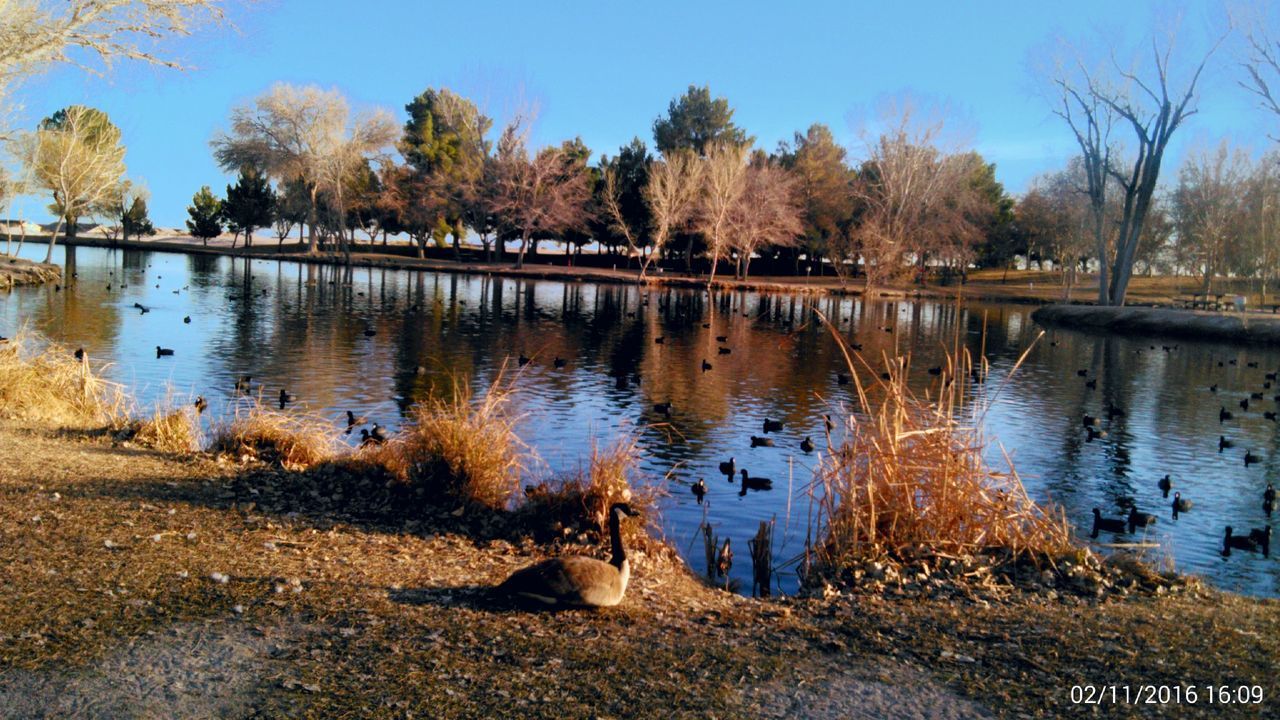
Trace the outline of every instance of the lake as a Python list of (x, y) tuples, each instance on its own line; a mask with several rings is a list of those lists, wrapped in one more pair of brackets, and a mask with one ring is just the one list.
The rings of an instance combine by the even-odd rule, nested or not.
[[(108, 363), (107, 376), (128, 386), (145, 409), (170, 394), (183, 399), (202, 393), (215, 417), (227, 412), (237, 377), (250, 374), (269, 400), (286, 387), (306, 409), (340, 420), (349, 408), (393, 429), (401, 423), (405, 405), (463, 376), (480, 391), (521, 353), (534, 359), (517, 377), (522, 436), (542, 458), (542, 475), (570, 471), (585, 463), (592, 440), (606, 444), (623, 432), (637, 433), (644, 452), (643, 470), (655, 480), (671, 475), (661, 521), (667, 535), (698, 571), (704, 570), (698, 528), (704, 514), (688, 484), (706, 478), (710, 521), (736, 548), (733, 576), (751, 588), (747, 542), (761, 521), (776, 517), (775, 556), (781, 563), (803, 552), (810, 502), (806, 489), (818, 456), (799, 449), (804, 436), (823, 446), (823, 414), (851, 406), (854, 388), (836, 381), (845, 364), (837, 346), (811, 310), (840, 319), (840, 331), (871, 361), (909, 351), (915, 371), (911, 383), (922, 395), (935, 379), (923, 369), (940, 364), (956, 336), (976, 355), (984, 349), (992, 368), (988, 382), (973, 389), (984, 401), (988, 459), (1000, 470), (1007, 450), (1033, 499), (1054, 501), (1087, 535), (1094, 506), (1115, 517), (1122, 497), (1161, 518), (1144, 536), (1102, 536), (1101, 542), (1147, 540), (1161, 544), (1154, 557), (1228, 589), (1260, 596), (1280, 596), (1280, 560), (1238, 551), (1225, 559), (1219, 554), (1225, 524), (1242, 531), (1267, 525), (1260, 496), (1280, 466), (1280, 425), (1264, 417), (1280, 387), (1263, 388), (1266, 373), (1280, 369), (1280, 350), (1050, 330), (1013, 374), (1012, 367), (1042, 331), (1029, 317), (1035, 306), (976, 302), (866, 300), (850, 297), (810, 297), (680, 290), (370, 268), (346, 269), (290, 262), (93, 248), (57, 249), (57, 262), (71, 261), (65, 287), (21, 287), (0, 298), (0, 336), (24, 325)], [(716, 467), (731, 456), (754, 476), (772, 477), (775, 489), (741, 496)], [(1165, 473), (1195, 507), (1175, 521), (1156, 483)], [(750, 448), (766, 417), (785, 422), (774, 447)], [(1088, 442), (1081, 420), (1085, 414), (1101, 417), (1105, 436)], [(46, 247), (31, 244), (22, 256), (42, 260)], [(1252, 392), (1264, 394), (1245, 411), (1237, 404)], [(655, 403), (672, 403), (671, 418), (653, 412)], [(1124, 409), (1125, 416), (1106, 421), (1109, 403)], [(156, 358), (156, 345), (176, 349), (174, 357)], [(783, 572), (783, 590), (795, 589), (794, 573)], [(1236, 417), (1220, 424), (1218, 411), (1225, 405)], [(1236, 445), (1219, 453), (1219, 434)], [(1263, 459), (1246, 468), (1246, 449)]]

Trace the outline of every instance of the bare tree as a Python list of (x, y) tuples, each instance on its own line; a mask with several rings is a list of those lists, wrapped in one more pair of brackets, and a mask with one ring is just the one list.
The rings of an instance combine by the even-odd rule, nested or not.
[(56, 123), (46, 122), (36, 131), (19, 138), (18, 147), (21, 160), (29, 169), (34, 185), (51, 193), (58, 218), (50, 238), (45, 262), (51, 262), (58, 235), (66, 218), (74, 219), (92, 214), (105, 205), (118, 189), (124, 170), (124, 147), (121, 143), (120, 131), (100, 111), (82, 106), (71, 106), (60, 114)]
[[(1245, 71), (1247, 78), (1239, 81), (1239, 85), (1258, 99), (1260, 106), (1280, 120), (1280, 40), (1276, 39), (1268, 22), (1271, 19), (1264, 16), (1242, 18), (1241, 24), (1244, 28), (1245, 56), (1241, 64)], [(1271, 139), (1280, 143), (1280, 134), (1272, 134)]]
[(493, 203), (493, 209), (500, 222), (519, 235), (521, 242), (516, 267), (522, 268), (525, 254), (531, 239), (540, 234), (559, 235), (567, 230), (584, 228), (586, 207), (591, 193), (578, 162), (558, 147), (546, 147), (530, 158), (527, 146), (526, 131), (521, 120), (517, 118), (504, 129), (497, 149)]
[(735, 143), (717, 142), (708, 146), (704, 161), (703, 184), (701, 199), (695, 221), (696, 228), (705, 238), (710, 264), (708, 288), (714, 283), (719, 260), (729, 249), (735, 211), (746, 188), (747, 166), (746, 161), (747, 147)]
[(1202, 291), (1211, 292), (1214, 277), (1222, 272), (1232, 260), (1233, 250), (1241, 234), (1242, 209), (1240, 201), (1249, 172), (1247, 156), (1240, 150), (1232, 152), (1224, 141), (1213, 153), (1199, 153), (1188, 157), (1179, 174), (1179, 184), (1173, 195), (1174, 218), (1179, 240), (1194, 258), (1202, 274)]
[(344, 231), (346, 220), (349, 189), (357, 174), (366, 168), (369, 157), (380, 153), (394, 142), (400, 128), (390, 114), (380, 109), (355, 117), (350, 129), (331, 149), (328, 153), (316, 159), (315, 168), (315, 180), (318, 191), (326, 196), (336, 212), (339, 244), (349, 263), (351, 241)]
[(643, 194), (652, 217), (649, 251), (642, 261), (640, 279), (644, 279), (654, 257), (660, 253), (674, 234), (686, 228), (697, 209), (703, 168), (700, 159), (691, 150), (674, 150), (666, 154), (665, 159), (654, 162), (650, 170), (648, 182), (645, 186)]
[(930, 238), (953, 219), (946, 217), (944, 203), (956, 195), (954, 184), (961, 181), (954, 163), (946, 163), (934, 143), (942, 129), (941, 122), (917, 125), (913, 123), (911, 109), (906, 109), (870, 148), (869, 159), (864, 163), (854, 188), (863, 211), (853, 236), (863, 261), (868, 290), (901, 271), (906, 253), (926, 247)]
[(732, 246), (738, 253), (736, 276), (743, 279), (747, 278), (752, 255), (766, 247), (795, 247), (804, 231), (802, 221), (803, 213), (797, 189), (797, 182), (791, 173), (776, 165), (766, 162), (752, 164), (747, 168), (743, 191), (731, 217)]
[[(1123, 305), (1143, 227), (1157, 184), (1162, 160), (1170, 138), (1187, 118), (1195, 114), (1196, 87), (1205, 67), (1226, 36), (1220, 36), (1200, 58), (1193, 70), (1182, 79), (1174, 79), (1173, 55), (1176, 33), (1170, 33), (1167, 37), (1150, 39), (1149, 65), (1122, 66), (1113, 53), (1107, 70), (1091, 72), (1078, 60), (1069, 74), (1060, 67), (1054, 78), (1063, 108), (1057, 113), (1067, 119), (1081, 147), (1091, 188), (1096, 185), (1099, 169), (1117, 180), (1123, 196), (1122, 215), (1113, 253), (1100, 256), (1099, 304)], [(1111, 155), (1108, 134), (1112, 120), (1130, 126), (1137, 147), (1131, 163), (1117, 162)], [(1095, 229), (1100, 239), (1102, 219), (1094, 200)], [(1099, 192), (1105, 192), (1105, 184), (1096, 186)], [(1068, 116), (1074, 110), (1076, 121)]]
[(200, 27), (221, 22), (224, 17), (225, 0), (0, 0), (0, 101), (24, 78), (34, 76), (57, 64), (72, 64), (96, 73), (104, 72), (118, 59), (134, 60), (167, 67), (180, 68), (179, 62), (163, 54), (160, 45), (165, 39), (187, 36)]
[(1262, 303), (1266, 304), (1268, 289), (1280, 269), (1280, 154), (1274, 151), (1261, 158), (1247, 181), (1247, 189), (1242, 200), (1244, 207), (1244, 256), (1252, 261), (1252, 273), (1260, 280)]
[(336, 90), (325, 91), (315, 86), (297, 87), (282, 83), (274, 86), (250, 106), (237, 107), (232, 112), (230, 134), (221, 133), (212, 142), (215, 157), (221, 167), (230, 172), (246, 165), (262, 168), (267, 174), (282, 183), (299, 180), (305, 185), (311, 204), (308, 221), (312, 231), (308, 251), (311, 255), (316, 253), (319, 195), (325, 192), (331, 200), (342, 202), (342, 186), (368, 157), (379, 152), (394, 140), (398, 128), (387, 113), (379, 111), (359, 116), (352, 123), (346, 99)]

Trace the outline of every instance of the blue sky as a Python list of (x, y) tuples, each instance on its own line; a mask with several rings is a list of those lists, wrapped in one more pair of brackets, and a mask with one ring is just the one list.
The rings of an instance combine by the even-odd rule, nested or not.
[[(635, 135), (652, 145), (651, 122), (692, 82), (730, 100), (737, 121), (768, 150), (814, 122), (826, 123), (856, 159), (862, 154), (860, 130), (884, 100), (907, 93), (947, 106), (950, 125), (997, 167), (998, 176), (1012, 192), (1022, 191), (1033, 176), (1062, 166), (1074, 152), (1070, 134), (1050, 110), (1034, 68), (1051, 57), (1054, 37), (1087, 38), (1102, 30), (1116, 47), (1130, 48), (1168, 14), (1163, 4), (1088, 0), (1069, 3), (985, 2), (644, 2), (431, 2), (408, 0), (264, 0), (237, 14), (238, 32), (216, 31), (176, 46), (176, 53), (196, 69), (183, 73), (123, 65), (105, 79), (63, 68), (21, 87), (24, 127), (66, 104), (83, 103), (104, 109), (123, 130), (130, 176), (150, 187), (153, 219), (162, 226), (181, 225), (192, 194), (205, 183), (221, 193), (228, 181), (211, 160), (207, 141), (227, 123), (229, 111), (279, 81), (337, 87), (358, 107), (384, 106), (403, 118), (403, 105), (427, 87), (448, 86), (470, 97), (499, 122), (517, 109), (537, 108), (536, 142), (553, 142), (579, 134), (593, 150), (610, 154)], [(1266, 148), (1270, 120), (1235, 85), (1238, 73), (1226, 48), (1203, 83), (1202, 113), (1188, 122), (1165, 170), (1169, 182), (1182, 150), (1226, 137), (1257, 151)], [(1214, 18), (1216, 3), (1188, 7), (1182, 35), (1193, 43)], [(30, 217), (45, 203), (30, 201), (26, 209)]]

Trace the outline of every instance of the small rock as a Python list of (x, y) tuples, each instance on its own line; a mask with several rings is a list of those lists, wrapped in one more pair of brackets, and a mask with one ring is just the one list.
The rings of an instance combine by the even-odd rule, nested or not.
[(210, 579), (215, 582), (221, 584), (225, 584), (229, 582), (229, 576), (220, 572), (215, 572), (210, 575)]

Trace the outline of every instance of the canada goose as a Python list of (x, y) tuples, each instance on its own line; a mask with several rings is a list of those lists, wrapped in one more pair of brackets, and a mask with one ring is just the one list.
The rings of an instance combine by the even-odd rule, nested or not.
[(1265, 419), (1275, 421), (1277, 421), (1277, 411), (1264, 411), (1263, 415)]
[(235, 385), (235, 392), (238, 394), (249, 394), (251, 391), (250, 383), (251, 385), (252, 376), (248, 375), (244, 375), (237, 378)]
[(497, 588), (498, 592), (551, 606), (560, 605), (579, 607), (607, 607), (617, 605), (623, 598), (630, 576), (630, 565), (624, 550), (620, 528), (621, 517), (639, 515), (626, 503), (615, 503), (610, 507), (609, 518), (612, 558), (607, 562), (584, 556), (572, 556), (549, 559), (515, 572)]
[(371, 337), (376, 336), (377, 330), (370, 328), (363, 330), (363, 335), (366, 337)]
[(1077, 376), (1082, 377), (1086, 377), (1088, 373), (1087, 369), (1081, 369), (1076, 372)]
[(927, 370), (928, 374), (935, 376), (941, 375), (942, 371), (942, 366), (936, 366), (930, 368)]
[(1234, 447), (1234, 442), (1225, 438), (1225, 436), (1221, 435), (1218, 442), (1219, 453), (1222, 453), (1224, 449)]
[(203, 396), (197, 396), (193, 404), (197, 414), (202, 414), (207, 408), (207, 402)]
[(1102, 438), (1106, 436), (1106, 433), (1093, 427), (1085, 427), (1087, 435), (1086, 442), (1091, 442), (1094, 440)]
[(1091, 379), (1086, 381), (1085, 385), (1087, 389), (1097, 389), (1097, 379)]
[(531, 359), (522, 353), (518, 357), (518, 366), (523, 367), (527, 365), (531, 362)]
[(1098, 536), (1100, 531), (1119, 533), (1125, 532), (1126, 528), (1126, 522), (1118, 518), (1106, 518), (1101, 515), (1099, 508), (1093, 508), (1094, 521), (1091, 536), (1095, 540)]
[(755, 436), (751, 436), (750, 440), (752, 448), (761, 447), (773, 447), (775, 444), (773, 439), (764, 437)]
[(1220, 408), (1219, 417), (1220, 425), (1226, 420), (1232, 419), (1233, 415), (1231, 412), (1226, 410), (1224, 406)]
[(1260, 392), (1251, 392), (1249, 399), (1254, 400), (1262, 400), (1264, 395)]
[(741, 469), (740, 472), (743, 488), (743, 494), (747, 489), (756, 490), (768, 490), (772, 489), (772, 480), (768, 478), (758, 477), (750, 477), (746, 469)]
[(559, 369), (566, 367), (567, 361), (560, 357), (555, 357), (553, 361), (553, 367)]
[(1162, 493), (1162, 497), (1167, 498), (1172, 486), (1171, 478), (1169, 474), (1167, 474), (1158, 481), (1158, 486)]
[(698, 481), (691, 486), (691, 490), (700, 506), (702, 504), (707, 491), (707, 487), (704, 479), (699, 478)]
[(1274, 510), (1274, 500), (1270, 500), (1264, 499), (1263, 504), (1263, 511), (1269, 519), (1272, 515)]
[(1275, 381), (1280, 378), (1278, 378), (1278, 372), (1269, 372), (1264, 375), (1264, 379), (1268, 381)]
[(713, 368), (712, 364), (705, 359), (701, 360), (701, 371), (704, 373), (712, 369)]
[(191, 317), (189, 316), (184, 316), (183, 320), (184, 324), (190, 324), (191, 322)]
[(671, 416), (672, 404), (669, 400), (668, 402), (653, 404), (653, 411), (656, 413), (661, 414), (669, 418)]
[(385, 428), (374, 422), (372, 429), (369, 432), (369, 437), (377, 444), (384, 444), (388, 439)]
[(801, 441), (800, 446), (801, 450), (806, 453), (810, 453), (814, 450), (815, 446), (810, 437), (807, 436)]
[(1146, 527), (1156, 523), (1157, 517), (1148, 513), (1138, 511), (1135, 507), (1131, 507), (1127, 520), (1129, 532), (1132, 534), (1137, 527)]
[(1263, 495), (1264, 502), (1269, 502), (1274, 503), (1276, 496), (1276, 492), (1272, 483), (1268, 483)]
[(850, 343), (850, 348), (855, 351), (859, 352), (863, 350), (862, 344), (858, 343)]
[(156, 357), (158, 358), (166, 356), (174, 356), (174, 349), (164, 348), (160, 346), (156, 346)]
[(1093, 427), (1097, 427), (1099, 423), (1098, 419), (1088, 414), (1084, 414), (1082, 418), (1082, 423), (1083, 427), (1088, 428)]
[(1256, 361), (1250, 361), (1246, 363), (1247, 367), (1252, 368), (1257, 368), (1258, 366), (1258, 362)]
[(1249, 450), (1247, 450), (1244, 457), (1244, 464), (1246, 468), (1252, 464), (1261, 463), (1262, 457), (1254, 454)]
[(887, 381), (891, 380), (891, 375), (888, 371), (880, 372), (880, 379)]
[(736, 471), (736, 463), (735, 458), (731, 457), (728, 461), (721, 461), (719, 464), (719, 469), (720, 473), (727, 476), (729, 481), (733, 482)]
[(846, 385), (850, 383), (851, 379), (849, 375), (844, 373), (837, 373), (837, 379), (838, 385)]
[(1180, 492), (1175, 492), (1172, 504), (1172, 515), (1174, 519), (1177, 519), (1180, 513), (1189, 511), (1193, 505), (1191, 501), (1181, 498)]
[(835, 424), (830, 415), (826, 414), (824, 417), (824, 423), (825, 429), (828, 434), (835, 429)]
[(355, 427), (366, 424), (368, 422), (366, 417), (362, 416), (357, 417), (351, 410), (346, 411), (347, 421), (346, 434), (350, 434)]
[(1239, 401), (1239, 406), (1243, 411), (1248, 411), (1249, 407), (1249, 398), (1245, 398)]
[(1271, 531), (1269, 524), (1265, 530), (1252, 529), (1248, 536), (1234, 536), (1232, 526), (1225, 526), (1222, 556), (1229, 556), (1232, 549), (1237, 549), (1252, 552), (1261, 551), (1265, 557), (1269, 557), (1269, 550)]
[(781, 421), (777, 421), (766, 418), (763, 423), (763, 429), (764, 433), (777, 432), (781, 432), (784, 428), (784, 423)]
[(288, 403), (296, 401), (296, 396), (287, 392), (287, 390), (282, 388), (279, 394), (279, 405), (280, 409), (284, 409)]
[(720, 336), (716, 336), (716, 341), (720, 343), (726, 343), (727, 341), (727, 336), (722, 335)]
[(731, 354), (731, 348), (725, 347), (717, 347), (717, 351), (719, 355), (727, 355)]
[(81, 347), (74, 351), (74, 356), (77, 361), (83, 361), (85, 357), (85, 350)]

